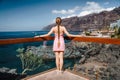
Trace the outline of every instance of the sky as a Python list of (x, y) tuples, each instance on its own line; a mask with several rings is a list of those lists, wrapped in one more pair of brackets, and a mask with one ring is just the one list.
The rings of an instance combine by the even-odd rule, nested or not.
[(98, 13), (105, 10), (108, 11), (113, 10), (115, 8), (120, 6), (120, 0), (0, 0), (0, 32), (7, 31), (39, 31), (44, 27), (55, 22), (55, 18), (57, 17), (61, 17), (62, 19), (71, 17), (76, 16), (81, 17), (79, 16), (84, 16), (93, 13)]

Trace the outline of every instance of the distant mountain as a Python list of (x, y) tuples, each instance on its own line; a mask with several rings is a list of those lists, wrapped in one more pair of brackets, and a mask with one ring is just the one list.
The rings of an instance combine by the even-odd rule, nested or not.
[[(119, 19), (120, 19), (120, 7), (116, 8), (114, 10), (110, 11), (103, 11), (99, 13), (95, 13), (91, 14), (81, 17), (77, 17), (77, 16), (69, 18), (66, 18), (62, 20), (62, 25), (64, 25), (67, 29), (69, 31), (78, 31), (83, 30), (87, 28), (92, 29), (99, 29), (104, 28), (110, 25), (110, 23), (114, 22)], [(47, 30), (51, 29), (51, 27), (55, 26), (55, 22), (54, 24), (51, 24), (43, 28), (43, 30)]]

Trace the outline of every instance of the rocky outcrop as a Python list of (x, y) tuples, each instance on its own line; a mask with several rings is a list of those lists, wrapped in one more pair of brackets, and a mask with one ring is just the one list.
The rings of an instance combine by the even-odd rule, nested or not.
[[(55, 59), (55, 55), (53, 51), (52, 50), (52, 46), (41, 46), (37, 47), (33, 46), (28, 46), (26, 50), (26, 52), (30, 52), (34, 54), (36, 54), (40, 56), (43, 56), (41, 57), (45, 60), (50, 59)], [(81, 54), (86, 51), (87, 47), (85, 49), (85, 46), (83, 47), (82, 48), (83, 44), (80, 48), (80, 45), (79, 47), (73, 44), (76, 42), (70, 42), (65, 44), (66, 46), (66, 48), (64, 54), (64, 58), (74, 58), (81, 57)], [(71, 46), (72, 45), (74, 46)]]
[(0, 80), (19, 80), (25, 77), (26, 77), (26, 75), (22, 75), (17, 73), (16, 70), (17, 69), (11, 69), (4, 67), (2, 68), (0, 68)]
[[(85, 56), (84, 55), (85, 59), (86, 59), (86, 55), (88, 57), (91, 55), (96, 55), (96, 53), (98, 53), (101, 47), (99, 46), (97, 46), (97, 44), (88, 43), (82, 42), (78, 42), (72, 41), (65, 44), (66, 48), (65, 46), (64, 58), (79, 58), (83, 57), (84, 54)], [(52, 50), (52, 46), (41, 46), (37, 47), (33, 46), (28, 46), (26, 50), (24, 51), (26, 52), (30, 52), (37, 55), (42, 56), (42, 58), (46, 60), (49, 59), (54, 59), (55, 57), (55, 55), (53, 51)]]
[[(79, 73), (81, 73), (85, 75), (88, 75), (91, 79), (92, 80), (96, 80), (97, 77), (98, 79), (99, 80), (119, 80), (120, 78), (120, 66), (119, 68), (120, 64), (120, 45), (104, 44), (95, 43), (85, 42), (72, 42), (74, 41), (66, 43), (66, 48), (64, 56), (66, 58), (77, 58), (75, 57), (79, 58), (79, 61), (77, 61), (73, 69), (74, 70)], [(40, 46), (42, 47), (29, 46), (26, 51), (31, 52), (34, 54), (40, 55), (41, 56), (45, 59), (54, 59), (55, 57), (55, 56), (52, 50), (52, 46), (44, 47)]]
[[(119, 80), (120, 78), (120, 66), (119, 68), (120, 64), (120, 45), (116, 45), (104, 44), (97, 44), (96, 47), (96, 49), (91, 50), (86, 53), (88, 54), (84, 54), (84, 62), (81, 63), (82, 58), (83, 59), (82, 57), (77, 65), (76, 64), (75, 70), (78, 72), (84, 73), (84, 74), (89, 76), (91, 79), (92, 80), (96, 80), (96, 77), (99, 80)], [(93, 44), (92, 46), (94, 46)]]
[[(120, 7), (116, 8), (114, 10), (110, 11), (105, 11), (98, 13), (90, 14), (86, 16), (80, 17), (74, 16), (76, 17), (67, 18), (63, 19), (62, 24), (63, 25), (67, 28), (68, 31), (79, 31), (84, 30), (88, 28), (89, 29), (96, 29), (107, 28), (105, 27), (110, 26), (110, 23), (114, 22), (119, 19), (120, 19)], [(47, 30), (51, 29), (51, 27), (55, 26), (55, 24), (51, 24), (43, 28), (43, 30)]]

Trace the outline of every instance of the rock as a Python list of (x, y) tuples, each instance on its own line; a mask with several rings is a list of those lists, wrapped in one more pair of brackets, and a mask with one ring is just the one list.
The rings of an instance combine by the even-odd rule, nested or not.
[(7, 72), (9, 73), (14, 74), (18, 74), (16, 72), (16, 69), (12, 69)]
[(27, 75), (16, 74), (6, 73), (0, 72), (0, 80), (21, 80), (21, 79), (26, 77)]
[(2, 68), (0, 68), (0, 80), (19, 80), (27, 76), (28, 75), (22, 75), (17, 73), (16, 70), (17, 69), (11, 69), (4, 67)]
[[(89, 54), (86, 54), (85, 57), (89, 55), (89, 57), (87, 57), (85, 63), (85, 64), (84, 64), (79, 64), (76, 66), (80, 66), (79, 65), (83, 67), (85, 67), (85, 65), (86, 64), (92, 63), (92, 62), (96, 61), (98, 63), (103, 63), (106, 65), (100, 65), (104, 67), (100, 67), (99, 70), (99, 79), (97, 80), (119, 80), (120, 78), (120, 46), (118, 45), (114, 45), (110, 44), (112, 45), (108, 44), (110, 45), (98, 45), (97, 48), (101, 49), (99, 50), (98, 51), (98, 52), (92, 53), (92, 51), (97, 51), (97, 50), (98, 49), (94, 49), (89, 52)], [(94, 80), (95, 77), (94, 70), (90, 69), (88, 69), (88, 73), (92, 80)], [(94, 46), (94, 44), (90, 44), (92, 45), (93, 48)], [(96, 55), (91, 55), (91, 53), (94, 54)], [(80, 69), (79, 67), (76, 68)], [(79, 69), (78, 73), (80, 71)]]
[(85, 72), (86, 71), (86, 67), (82, 67), (78, 70)]
[[(84, 46), (86, 46), (86, 48), (83, 49), (83, 47), (81, 49), (81, 45), (82, 47), (83, 45), (82, 44), (78, 45), (75, 44), (74, 46), (72, 42), (68, 42), (70, 43), (66, 43), (66, 48), (64, 54), (64, 58), (77, 58), (81, 56), (81, 54), (85, 52), (86, 50), (87, 48), (88, 50), (87, 46), (86, 45), (88, 45), (88, 44), (84, 45)], [(45, 48), (41, 46), (37, 47), (33, 46), (29, 47), (28, 47), (25, 52), (29, 52), (37, 55), (42, 56), (43, 59), (54, 59), (55, 57), (54, 52), (52, 50), (52, 46), (46, 46)]]
[(106, 69), (102, 67), (98, 69), (103, 72), (107, 70)]
[(0, 72), (7, 72), (11, 69), (4, 67), (2, 68), (0, 68)]
[[(75, 71), (81, 72), (86, 74), (87, 73), (88, 73), (92, 80), (94, 80), (95, 76), (95, 69), (94, 71), (93, 67), (98, 65), (99, 71), (99, 80), (109, 80), (109, 78), (113, 80), (116, 80), (120, 78), (119, 76), (120, 72), (120, 46), (118, 45), (114, 45), (110, 44), (108, 45), (104, 44), (92, 43), (88, 43), (74, 42), (70, 42), (66, 44), (66, 50), (64, 56), (66, 58), (76, 58), (76, 57), (80, 58), (79, 62), (76, 67), (76, 70)], [(35, 50), (36, 51), (35, 54), (37, 54), (41, 56), (45, 56), (48, 59), (52, 59), (50, 58), (54, 59), (55, 58), (55, 54), (54, 56), (52, 49), (52, 46), (47, 46), (46, 48), (40, 47), (32, 47), (28, 49), (30, 50), (33, 54)], [(84, 66), (86, 65), (84, 64), (90, 64), (88, 65)], [(91, 64), (95, 63), (94, 64), (94, 65)]]
[(79, 61), (80, 65), (81, 64), (85, 63), (86, 58), (83, 54), (82, 57)]
[(89, 71), (88, 72), (89, 75), (94, 75), (94, 71), (91, 70)]

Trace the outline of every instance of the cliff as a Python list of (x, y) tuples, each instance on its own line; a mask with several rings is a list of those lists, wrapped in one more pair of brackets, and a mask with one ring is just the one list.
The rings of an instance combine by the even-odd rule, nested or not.
[[(91, 29), (98, 29), (105, 28), (110, 25), (110, 23), (114, 22), (119, 19), (120, 19), (120, 7), (116, 8), (114, 10), (110, 11), (103, 11), (99, 13), (95, 13), (91, 14), (81, 17), (77, 17), (77, 16), (69, 18), (66, 18), (62, 20), (62, 25), (64, 25), (67, 29), (69, 31), (78, 31), (83, 30), (88, 28)], [(55, 22), (54, 24), (51, 24), (43, 28), (43, 30), (47, 30), (51, 29), (51, 27), (55, 26)]]

